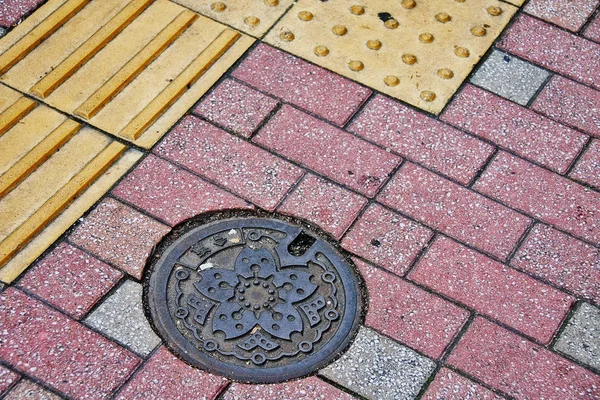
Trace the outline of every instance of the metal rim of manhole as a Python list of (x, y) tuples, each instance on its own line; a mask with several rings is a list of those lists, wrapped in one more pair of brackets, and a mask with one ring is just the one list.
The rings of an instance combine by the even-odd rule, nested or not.
[(241, 212), (227, 218), (217, 215), (187, 223), (175, 229), (163, 241), (150, 259), (146, 274), (144, 298), (147, 313), (153, 326), (173, 353), (192, 365), (237, 381), (256, 383), (282, 382), (311, 374), (335, 360), (347, 349), (358, 331), (362, 311), (361, 280), (348, 257), (344, 256), (334, 240), (303, 221), (257, 213)]

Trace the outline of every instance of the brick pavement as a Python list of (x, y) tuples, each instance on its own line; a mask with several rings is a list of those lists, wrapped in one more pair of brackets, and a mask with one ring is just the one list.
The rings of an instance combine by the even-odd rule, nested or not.
[[(600, 15), (597, 1), (530, 0), (495, 46), (506, 55), (490, 60), (485, 74), (508, 73), (497, 65), (513, 58), (523, 64), (509, 72), (516, 80), (535, 74), (538, 86), (517, 98), (499, 84), (480, 84), (481, 75), (462, 87), (438, 119), (265, 44), (258, 44), (166, 135), (124, 179), (17, 281), (0, 292), (0, 396), (8, 392), (7, 398), (114, 398), (297, 399), (401, 398), (446, 399), (599, 399), (600, 391), (598, 357), (600, 290), (600, 181)], [(314, 223), (340, 241), (364, 278), (370, 303), (358, 341), (343, 358), (314, 376), (282, 385), (243, 385), (191, 368), (150, 339), (140, 344), (133, 333), (100, 323), (104, 312), (119, 313), (120, 306), (135, 303), (147, 256), (170, 228), (197, 214), (216, 210), (256, 208), (295, 216)], [(40, 2), (0, 2), (0, 25), (8, 29)], [(143, 318), (140, 309), (125, 310), (122, 318)]]

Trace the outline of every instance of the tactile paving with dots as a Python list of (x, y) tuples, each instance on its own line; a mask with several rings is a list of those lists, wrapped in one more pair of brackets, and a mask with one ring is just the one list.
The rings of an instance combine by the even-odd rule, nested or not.
[(318, 1), (310, 0), (299, 0), (294, 6), (265, 37), (265, 41), (282, 49), (389, 95), (436, 114), (440, 113), (446, 103), (506, 26), (518, 9), (509, 4), (495, 0), (432, 1), (418, 0), (386, 1), (382, 0), (358, 1), (351, 3), (341, 0)]

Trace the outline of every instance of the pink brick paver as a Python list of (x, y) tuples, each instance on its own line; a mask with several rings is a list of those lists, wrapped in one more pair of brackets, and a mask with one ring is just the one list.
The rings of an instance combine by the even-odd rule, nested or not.
[(544, 88), (533, 103), (532, 108), (554, 119), (575, 127), (580, 129), (596, 137), (600, 137), (600, 91), (592, 89), (563, 77), (555, 75)]
[(238, 82), (228, 79), (215, 88), (194, 110), (194, 113), (201, 116), (218, 125), (233, 132), (244, 136), (249, 137), (259, 125), (273, 110), (277, 106), (278, 102), (270, 97), (265, 95)]
[(578, 161), (574, 168), (569, 175), (570, 177), (588, 184), (597, 188), (600, 188), (600, 140), (593, 140), (582, 156)]
[(405, 163), (396, 175), (378, 197), (381, 202), (455, 238), (502, 259), (506, 259), (530, 223), (528, 218), (478, 194), (411, 163)]
[(588, 137), (572, 129), (548, 119), (515, 103), (509, 101), (487, 91), (468, 84), (452, 102), (441, 118), (447, 122), (474, 134), (487, 139), (524, 157), (562, 173), (567, 170), (586, 142)]
[(84, 252), (66, 243), (62, 243), (32, 268), (28, 270), (27, 274), (18, 282), (18, 286), (36, 295), (76, 319), (84, 317), (97, 301), (117, 283), (123, 274)]
[(501, 400), (503, 398), (486, 388), (454, 372), (447, 368), (442, 368), (437, 374), (434, 380), (430, 385), (425, 394), (421, 399), (424, 400), (465, 400), (469, 399), (476, 400)]
[(531, 0), (525, 8), (525, 12), (545, 20), (556, 24), (572, 31), (577, 32), (583, 25), (594, 11), (596, 7), (600, 4), (598, 0)]
[(316, 377), (310, 377), (301, 380), (293, 381), (280, 384), (266, 385), (249, 385), (238, 383), (233, 383), (229, 389), (224, 394), (222, 400), (299, 400), (315, 400), (319, 399), (326, 400), (350, 400), (355, 398)]
[(489, 166), (476, 183), (474, 188), (547, 223), (552, 224), (576, 236), (597, 244), (600, 244), (600, 198), (597, 193), (574, 182), (506, 153), (501, 152)]
[(16, 373), (1, 365), (0, 366), (0, 396), (14, 383), (19, 379), (19, 375)]
[(201, 399), (205, 400), (215, 399), (228, 383), (225, 378), (213, 375), (192, 367), (177, 358), (164, 347), (160, 347), (128, 383), (117, 396), (118, 400), (181, 399)]
[(600, 14), (597, 14), (593, 21), (589, 24), (584, 33), (584, 37), (585, 36), (590, 39), (600, 42)]
[(7, 288), (0, 296), (0, 344), (0, 359), (56, 389), (76, 399), (96, 399), (105, 397), (124, 382), (140, 361), (135, 355), (111, 342), (99, 334), (90, 330), (38, 301), (30, 298), (15, 288)]
[(549, 24), (521, 13), (498, 45), (500, 48), (534, 63), (593, 87), (600, 88), (600, 65), (597, 61), (600, 57), (600, 44), (596, 43), (562, 30)]
[(249, 84), (319, 116), (341, 126), (353, 115), (358, 108), (371, 94), (370, 90), (336, 74), (330, 72), (265, 44), (259, 44), (256, 48), (241, 64), (233, 73), (233, 76)]
[(590, 245), (573, 238), (546, 225), (538, 224), (533, 229), (511, 261), (512, 266), (573, 292), (579, 297), (588, 298), (600, 304), (600, 250)]
[(46, 0), (2, 0), (0, 3), (0, 26), (7, 27), (14, 25), (26, 14), (32, 11)]
[(141, 279), (146, 260), (157, 243), (169, 232), (170, 228), (113, 199), (107, 198), (92, 211), (69, 237), (70, 241), (84, 248), (103, 259), (114, 264), (137, 279)]
[(343, 239), (342, 246), (347, 250), (385, 268), (394, 273), (400, 275), (404, 274), (417, 256), (427, 244), (433, 234), (431, 230), (400, 215), (388, 210), (377, 204), (372, 204), (364, 213)]
[(174, 165), (153, 155), (149, 155), (140, 165), (113, 190), (114, 195), (144, 210), (171, 225), (175, 225), (200, 213), (227, 209), (252, 208), (249, 203)]
[(570, 296), (470, 249), (448, 238), (440, 236), (408, 276), (410, 279), (482, 313), (496, 319), (545, 344), (549, 342), (565, 317), (575, 299)]
[(274, 209), (283, 197), (302, 175), (303, 171), (295, 166), (261, 149), (210, 124), (195, 117), (189, 116), (182, 120), (174, 129), (159, 145), (154, 151), (160, 155), (188, 168), (193, 171), (214, 181), (235, 193), (270, 211)]
[(365, 280), (369, 296), (369, 308), (366, 318), (366, 325), (374, 328), (398, 341), (424, 353), (433, 358), (440, 358), (445, 349), (458, 332), (469, 316), (469, 312), (441, 298), (427, 292), (407, 282), (384, 271), (371, 266), (359, 260), (354, 261)]
[(28, 380), (21, 380), (15, 388), (13, 388), (7, 396), (2, 399), (5, 400), (61, 400), (62, 398), (55, 394), (45, 389), (33, 382)]
[(491, 386), (519, 399), (544, 399), (548, 400), (581, 399), (590, 400), (600, 398), (600, 377), (577, 365), (482, 318), (476, 318), (449, 358), (447, 362)]
[(311, 174), (304, 179), (284, 201), (277, 211), (282, 213), (304, 218), (316, 224), (333, 235), (336, 239), (340, 238), (357, 216), (366, 203), (366, 199), (341, 187)]
[(369, 196), (373, 196), (386, 180), (391, 172), (401, 162), (400, 158), (374, 145), (353, 136), (339, 129), (291, 107), (286, 105), (269, 121), (254, 138), (255, 142), (259, 143), (340, 183)]
[(468, 135), (450, 126), (414, 110), (398, 102), (377, 94), (366, 106), (358, 117), (353, 121), (348, 130), (388, 148), (397, 153), (464, 184), (468, 184), (493, 151), (493, 146)]

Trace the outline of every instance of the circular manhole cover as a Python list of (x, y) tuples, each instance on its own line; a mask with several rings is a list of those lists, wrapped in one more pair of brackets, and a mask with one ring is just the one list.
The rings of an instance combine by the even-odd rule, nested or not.
[(190, 230), (176, 240), (152, 263), (146, 301), (154, 324), (159, 333), (177, 355), (193, 365), (235, 380), (251, 382), (279, 382), (303, 376), (323, 367), (339, 355), (347, 346), (358, 328), (361, 305), (358, 280), (352, 268), (335, 248), (316, 234), (283, 220), (247, 217), (217, 221)]

